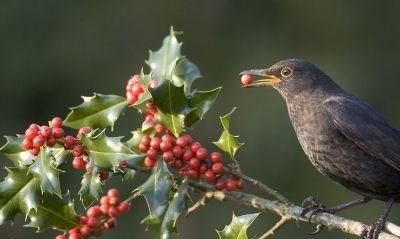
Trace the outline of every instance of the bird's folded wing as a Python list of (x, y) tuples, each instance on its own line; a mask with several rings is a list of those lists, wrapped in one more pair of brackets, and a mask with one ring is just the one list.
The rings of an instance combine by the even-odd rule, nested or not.
[(355, 98), (349, 97), (332, 97), (324, 101), (324, 107), (330, 115), (337, 129), (347, 138), (351, 140), (363, 150), (374, 157), (383, 161), (392, 167), (400, 171), (400, 134), (398, 130), (390, 126), (380, 114), (366, 104)]

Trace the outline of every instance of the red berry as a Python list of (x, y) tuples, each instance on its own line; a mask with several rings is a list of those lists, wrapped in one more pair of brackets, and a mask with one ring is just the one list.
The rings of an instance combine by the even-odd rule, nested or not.
[(205, 159), (208, 155), (208, 151), (204, 148), (199, 148), (196, 152), (196, 159), (197, 157), (200, 161), (201, 160)]
[(41, 135), (46, 138), (50, 138), (48, 137), (52, 136), (52, 128), (51, 128), (48, 126), (41, 126), (40, 129), (40, 135)]
[(198, 171), (190, 168), (191, 169), (188, 169), (187, 173), (189, 177), (191, 177), (195, 179), (198, 179), (200, 175), (199, 175)]
[(40, 126), (36, 124), (32, 124), (28, 127), (31, 129), (35, 129), (33, 130), (39, 131), (40, 130)]
[(198, 149), (199, 149), (203, 146), (198, 142), (194, 142), (190, 147), (193, 153), (196, 153)]
[(111, 218), (112, 219), (106, 220), (108, 221), (104, 223), (104, 227), (107, 229), (112, 229), (116, 227), (117, 223), (115, 219)]
[(226, 187), (226, 183), (224, 179), (221, 178), (217, 180), (215, 184), (215, 188), (218, 190), (222, 190)]
[(38, 156), (40, 152), (40, 148), (34, 147), (36, 148), (32, 148), (30, 151), (30, 153), (34, 156)]
[(173, 161), (172, 167), (176, 169), (181, 169), (183, 166), (183, 161), (181, 160), (177, 160)]
[(163, 153), (163, 156), (162, 156), (165, 162), (170, 162), (174, 159), (174, 155), (171, 151), (167, 151)]
[(152, 140), (149, 136), (145, 136), (141, 139), (141, 143), (146, 146), (150, 146), (150, 144)]
[(110, 189), (109, 189), (107, 193), (107, 195), (109, 198), (114, 197), (119, 198), (120, 196), (118, 189), (114, 188)]
[(222, 174), (224, 171), (224, 165), (220, 162), (213, 164), (212, 167), (212, 171), (216, 174)]
[(31, 139), (31, 140), (37, 136), (38, 134), (38, 130), (35, 128), (28, 128), (25, 132), (25, 134), (26, 138)]
[(87, 225), (92, 228), (96, 228), (98, 225), (98, 221), (97, 217), (89, 216), (88, 220)]
[(200, 162), (197, 158), (192, 158), (189, 162), (188, 164), (191, 169), (198, 170), (200, 166), (201, 163)]
[(154, 127), (155, 132), (160, 133), (164, 132), (165, 130), (165, 129), (164, 125), (163, 125), (159, 123), (158, 125), (157, 123)]
[(207, 165), (206, 164), (202, 164), (199, 169), (199, 173), (202, 174), (204, 174), (208, 169)]
[(172, 152), (173, 152), (173, 156), (176, 158), (181, 158), (183, 156), (183, 152), (182, 148), (178, 146), (174, 146)]
[(57, 139), (59, 139), (63, 137), (64, 137), (65, 133), (63, 129), (61, 128), (54, 128), (52, 132), (53, 137)]
[(100, 172), (99, 175), (100, 180), (103, 181), (107, 180), (109, 177), (109, 173), (107, 172)]
[(127, 97), (128, 104), (133, 104), (137, 102), (138, 100), (138, 96), (136, 95), (132, 92), (128, 91), (126, 94), (126, 99)]
[(155, 137), (151, 140), (150, 144), (151, 148), (156, 149), (154, 150), (159, 150), (160, 148), (161, 139), (159, 137)]
[(172, 135), (168, 134), (164, 134), (161, 138), (162, 141), (165, 141), (171, 143), (173, 146), (176, 142), (176, 140)]
[(92, 232), (92, 228), (91, 228), (87, 225), (83, 225), (80, 229), (80, 231), (82, 235), (83, 236), (87, 236)]
[(22, 143), (22, 144), (24, 148), (24, 149), (29, 150), (33, 148), (33, 140), (27, 137), (25, 137)]
[(215, 175), (213, 171), (211, 170), (207, 170), (204, 174), (204, 179), (209, 183), (215, 183), (216, 176)]
[(222, 160), (222, 156), (221, 153), (217, 152), (212, 152), (210, 155), (211, 162), (214, 163), (220, 162)]
[(114, 196), (112, 197), (110, 197), (109, 202), (110, 205), (113, 206), (117, 206), (119, 203), (119, 198)]
[(95, 206), (90, 207), (87, 211), (87, 215), (89, 218), (90, 220), (90, 217), (100, 217), (102, 214), (100, 208), (101, 207), (97, 205)]
[(160, 144), (160, 150), (164, 152), (168, 151), (172, 149), (172, 143), (168, 141), (162, 141)]
[(60, 117), (57, 117), (53, 118), (51, 122), (51, 126), (53, 129), (56, 128), (61, 128), (63, 125), (63, 121)]
[(67, 239), (65, 235), (58, 235), (54, 238), (57, 239)]
[(236, 188), (236, 181), (232, 179), (228, 179), (226, 185), (226, 190), (231, 191), (235, 190)]
[(128, 164), (126, 160), (121, 160), (119, 163), (119, 167), (122, 168), (128, 167), (127, 166)]
[(244, 189), (246, 185), (244, 181), (242, 180), (238, 180), (237, 179), (236, 184), (237, 189), (242, 190)]
[(183, 155), (183, 159), (184, 161), (188, 161), (194, 157), (194, 155), (192, 151), (190, 150), (186, 150)]
[(81, 239), (81, 234), (79, 233), (70, 233), (68, 239)]
[(86, 216), (81, 216), (80, 219), (80, 224), (82, 225), (87, 224), (88, 220), (88, 217)]
[(80, 228), (78, 227), (76, 227), (71, 229), (67, 232), (70, 234), (72, 234), (76, 233), (80, 234)]
[(107, 196), (102, 196), (100, 200), (100, 204), (102, 205), (109, 204), (109, 197)]
[(64, 139), (64, 146), (68, 149), (73, 149), (73, 148), (75, 145), (76, 141), (74, 137), (70, 136), (66, 136)]
[(244, 74), (243, 76), (242, 74), (241, 81), (243, 85), (248, 85), (252, 83), (253, 82), (253, 78), (252, 75), (248, 74)]
[(48, 138), (46, 144), (47, 146), (52, 147), (55, 145), (56, 145), (57, 142), (56, 139), (52, 136)]
[(84, 150), (82, 146), (80, 145), (76, 145), (73, 149), (72, 153), (75, 157), (79, 157), (83, 155), (84, 154)]
[(110, 207), (110, 205), (108, 204), (102, 204), (100, 207), (101, 210), (103, 214), (107, 214)]
[(84, 127), (82, 128), (78, 131), (79, 136), (80, 135), (87, 135), (93, 130), (89, 127)]
[(81, 157), (74, 157), (73, 161), (72, 162), (73, 167), (78, 170), (83, 169), (85, 167), (85, 163), (82, 159)]
[(38, 148), (39, 148), (45, 144), (46, 139), (41, 135), (37, 135), (33, 140), (33, 147)]
[(118, 211), (121, 213), (125, 213), (129, 211), (129, 203), (128, 203), (124, 201), (120, 203), (118, 207)]
[(134, 95), (138, 95), (144, 92), (144, 91), (140, 83), (136, 82), (132, 85), (131, 90), (131, 91)]
[(155, 150), (151, 148), (146, 152), (146, 156), (153, 160), (156, 159), (158, 152)]
[(108, 211), (108, 216), (112, 218), (114, 218), (118, 216), (119, 214), (119, 213), (118, 209), (114, 207), (110, 207)]
[(138, 148), (140, 152), (144, 153), (147, 152), (147, 150), (150, 148), (142, 143), (140, 143)]
[(153, 168), (155, 165), (156, 161), (153, 159), (148, 158), (150, 157), (146, 157), (144, 160), (144, 166), (147, 168)]

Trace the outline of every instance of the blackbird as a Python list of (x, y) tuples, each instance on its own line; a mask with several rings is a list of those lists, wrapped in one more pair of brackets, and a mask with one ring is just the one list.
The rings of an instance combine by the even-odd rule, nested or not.
[(392, 204), (400, 201), (400, 132), (389, 124), (379, 113), (366, 103), (344, 90), (327, 75), (311, 63), (301, 59), (290, 59), (281, 61), (266, 69), (257, 69), (242, 71), (242, 75), (247, 74), (264, 78), (243, 86), (247, 88), (256, 87), (271, 86), (279, 92), (286, 102), (290, 119), (302, 148), (315, 168), (320, 172), (347, 188), (362, 195), (362, 198), (331, 208), (327, 208), (321, 205), (313, 203), (303, 211), (303, 215), (310, 212), (312, 215), (319, 212), (335, 213), (346, 208), (368, 202), (371, 199), (386, 201), (387, 205), (379, 220), (364, 230), (363, 237), (370, 239), (377, 239), (383, 228)]

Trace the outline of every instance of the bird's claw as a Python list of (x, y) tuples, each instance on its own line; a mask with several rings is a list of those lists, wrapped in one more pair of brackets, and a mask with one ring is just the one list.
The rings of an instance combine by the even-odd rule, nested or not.
[(379, 220), (371, 225), (363, 231), (363, 233), (362, 238), (367, 239), (378, 239), (380, 232), (382, 232), (384, 229), (384, 220), (385, 219), (381, 218)]
[(316, 235), (320, 233), (324, 227), (324, 225), (320, 224), (319, 223), (316, 227), (316, 230), (313, 232), (308, 232), (307, 234), (311, 236), (312, 236)]
[[(310, 196), (303, 200), (302, 205), (303, 209), (301, 213), (301, 216), (304, 217), (307, 213), (311, 213), (308, 215), (308, 221), (310, 222), (313, 216), (314, 216), (319, 213), (323, 212), (332, 214), (335, 212), (331, 209), (326, 207), (318, 202), (314, 197)], [(322, 229), (320, 229), (317, 228), (317, 233)]]

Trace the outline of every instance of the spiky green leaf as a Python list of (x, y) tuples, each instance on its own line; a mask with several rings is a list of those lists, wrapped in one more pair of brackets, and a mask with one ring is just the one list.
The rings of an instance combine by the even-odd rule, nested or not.
[(40, 157), (29, 167), (29, 172), (33, 173), (40, 183), (40, 186), (42, 193), (46, 191), (50, 193), (53, 193), (61, 197), (61, 189), (60, 185), (59, 174), (64, 171), (58, 169), (56, 166), (56, 161), (49, 148), (42, 148), (40, 153)]
[(247, 232), (247, 230), (257, 217), (260, 213), (256, 213), (254, 214), (248, 214), (237, 217), (233, 214), (233, 217), (231, 222), (230, 225), (225, 226), (224, 230), (222, 231), (217, 231), (218, 235), (219, 235), (219, 239), (248, 239)]
[(183, 57), (182, 58), (178, 60), (175, 66), (173, 67), (171, 76), (170, 77), (171, 80), (175, 86), (179, 87), (183, 85), (185, 94), (188, 96), (191, 94), (191, 86), (194, 81), (199, 78), (202, 77), (199, 69), (194, 63), (190, 62), (187, 58)]
[(82, 203), (85, 208), (89, 207), (92, 204), (97, 200), (98, 200), (101, 190), (101, 186), (102, 184), (99, 175), (95, 172), (89, 173), (91, 172), (87, 172), (83, 175), (83, 179), (81, 183), (81, 188), (79, 191), (80, 198)]
[(72, 128), (77, 129), (84, 127), (99, 128), (113, 127), (114, 123), (119, 117), (123, 110), (127, 107), (127, 103), (125, 98), (119, 96), (113, 95), (109, 95), (95, 94), (91, 97), (83, 97), (83, 103), (76, 107), (71, 108), (71, 111), (67, 117), (64, 121), (64, 125)]
[(81, 141), (89, 155), (90, 159), (94, 161), (94, 165), (104, 170), (116, 170), (116, 168), (119, 164), (120, 161), (124, 160), (128, 163), (137, 165), (141, 165), (143, 157), (143, 155), (139, 155), (135, 153), (127, 147), (121, 142), (121, 137), (107, 137), (104, 130), (97, 134), (93, 134), (86, 136), (82, 137)]
[(42, 198), (42, 203), (38, 206), (36, 211), (34, 210), (29, 213), (30, 223), (25, 226), (37, 228), (37, 232), (42, 232), (47, 229), (51, 228), (59, 230), (66, 230), (70, 229), (79, 225), (79, 218), (75, 212), (74, 207), (73, 201), (71, 201), (68, 194), (62, 198), (57, 197), (51, 194), (45, 193)]
[(23, 135), (22, 135), (15, 136), (5, 136), (5, 137), (7, 141), (6, 143), (0, 150), (2, 152), (13, 162), (14, 166), (19, 167), (24, 167), (33, 163), (33, 161), (38, 158), (34, 156), (30, 153), (31, 152), (25, 150), (22, 145), (22, 140), (23, 142), (24, 137)]
[(224, 116), (220, 117), (221, 124), (223, 128), (223, 131), (218, 141), (214, 142), (212, 142), (222, 150), (230, 155), (232, 159), (236, 161), (234, 157), (234, 156), (236, 152), (244, 143), (240, 143), (238, 139), (240, 137), (238, 136), (232, 135), (230, 132), (230, 118), (232, 114), (235, 110), (235, 107), (231, 112)]
[(0, 182), (0, 225), (9, 220), (13, 220), (16, 214), (21, 213), (25, 214), (27, 216), (32, 210), (36, 210), (40, 204), (39, 183), (35, 177), (31, 174), (28, 174), (27, 168), (20, 168), (14, 167), (12, 168), (6, 168), (8, 174), (4, 181)]
[(149, 214), (142, 222), (147, 224), (149, 229), (154, 230), (152, 231), (160, 232), (161, 222), (162, 224), (163, 217), (169, 205), (168, 201), (169, 197), (169, 193), (172, 185), (171, 179), (172, 175), (168, 169), (164, 161), (159, 161), (155, 167), (152, 171), (152, 173), (145, 183), (140, 186), (137, 190), (146, 200), (149, 210)]
[(161, 225), (161, 238), (163, 239), (169, 239), (172, 232), (177, 232), (176, 225), (177, 220), (181, 213), (182, 213), (187, 210), (186, 204), (186, 200), (188, 189), (188, 182), (186, 178), (180, 185), (178, 190), (174, 195), (166, 212)]

